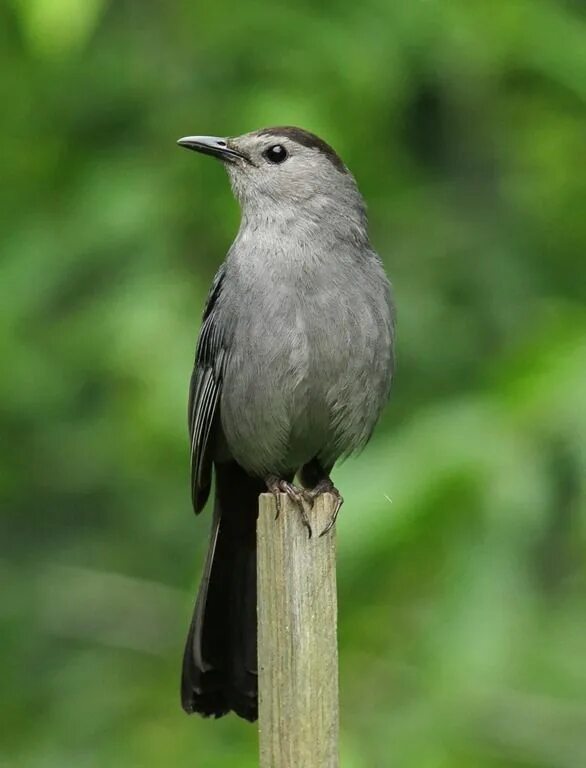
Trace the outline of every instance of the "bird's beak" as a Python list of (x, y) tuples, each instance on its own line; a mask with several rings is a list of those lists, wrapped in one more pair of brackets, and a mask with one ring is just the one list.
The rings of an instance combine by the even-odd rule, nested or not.
[(187, 149), (210, 155), (223, 160), (233, 161), (236, 159), (248, 159), (245, 155), (229, 145), (227, 139), (210, 136), (187, 136), (178, 140), (177, 144)]

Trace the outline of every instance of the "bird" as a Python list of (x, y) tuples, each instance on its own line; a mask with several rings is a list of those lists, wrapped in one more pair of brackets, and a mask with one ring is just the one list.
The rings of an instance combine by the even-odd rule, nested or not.
[(210, 543), (183, 657), (181, 699), (184, 711), (218, 718), (230, 712), (252, 722), (258, 718), (256, 606), (256, 526), (259, 493), (273, 492), (279, 513), (281, 492), (292, 499), (310, 536), (313, 530), (306, 510), (320, 494), (331, 493), (335, 500), (334, 512), (324, 534), (333, 526), (344, 499), (330, 477), (335, 462), (361, 449), (369, 439), (389, 395), (394, 366), (395, 313), (391, 287), (379, 256), (370, 244), (365, 204), (354, 177), (332, 147), (324, 140), (301, 127), (283, 126), (260, 129), (237, 137), (187, 136), (178, 140), (180, 146), (221, 160), (242, 213), (238, 233), (213, 281), (205, 305), (189, 389), (188, 422), (191, 445), (191, 492), (195, 514), (205, 507), (214, 481), (215, 489)]

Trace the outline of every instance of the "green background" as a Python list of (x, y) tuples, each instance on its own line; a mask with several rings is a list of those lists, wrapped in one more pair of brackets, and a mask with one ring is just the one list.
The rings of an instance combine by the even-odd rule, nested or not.
[(367, 451), (338, 468), (334, 476), (346, 499), (339, 523), (339, 563), (342, 762), (344, 768), (578, 768), (586, 766), (586, 18), (581, 0), (398, 0), (192, 3), (91, 0), (11, 0), (0, 7), (1, 186), (0, 335), (0, 473), (2, 509), (0, 545), (0, 767), (5, 768), (256, 767), (256, 729), (232, 716), (217, 722), (185, 717), (177, 701), (180, 659), (211, 517), (194, 518), (189, 505), (186, 393), (203, 301), (238, 225), (238, 211), (219, 163), (178, 150), (174, 140), (187, 133), (234, 135), (266, 125), (296, 123), (332, 142), (355, 174), (369, 207), (372, 238), (393, 280), (398, 308), (398, 369), (390, 405)]

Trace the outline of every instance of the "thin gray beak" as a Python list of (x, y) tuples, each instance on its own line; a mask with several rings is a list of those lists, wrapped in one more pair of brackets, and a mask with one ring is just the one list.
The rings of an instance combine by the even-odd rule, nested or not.
[(185, 148), (216, 157), (223, 160), (248, 159), (240, 152), (229, 146), (226, 139), (210, 136), (189, 136), (178, 139), (177, 144)]

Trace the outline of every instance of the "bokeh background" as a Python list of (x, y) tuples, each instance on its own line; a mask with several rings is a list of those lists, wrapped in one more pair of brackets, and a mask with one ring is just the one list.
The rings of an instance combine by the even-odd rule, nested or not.
[(180, 657), (207, 538), (209, 514), (195, 520), (188, 499), (186, 393), (199, 321), (208, 286), (236, 231), (239, 216), (220, 163), (178, 150), (174, 140), (188, 133), (234, 135), (269, 124), (301, 124), (330, 140), (354, 172), (369, 205), (372, 237), (394, 282), (399, 317), (398, 370), (390, 406), (369, 448), (334, 474), (347, 500), (338, 524), (341, 668), (342, 762), (345, 768), (583, 768), (586, 764), (586, 16), (582, 0), (381, 0), (314, 2), (147, 3), (136, 0), (5, 0), (0, 9), (1, 178), (0, 441), (2, 517), (0, 543), (0, 765), (4, 768), (256, 767), (256, 729), (232, 717), (216, 722), (185, 717), (177, 701)]

